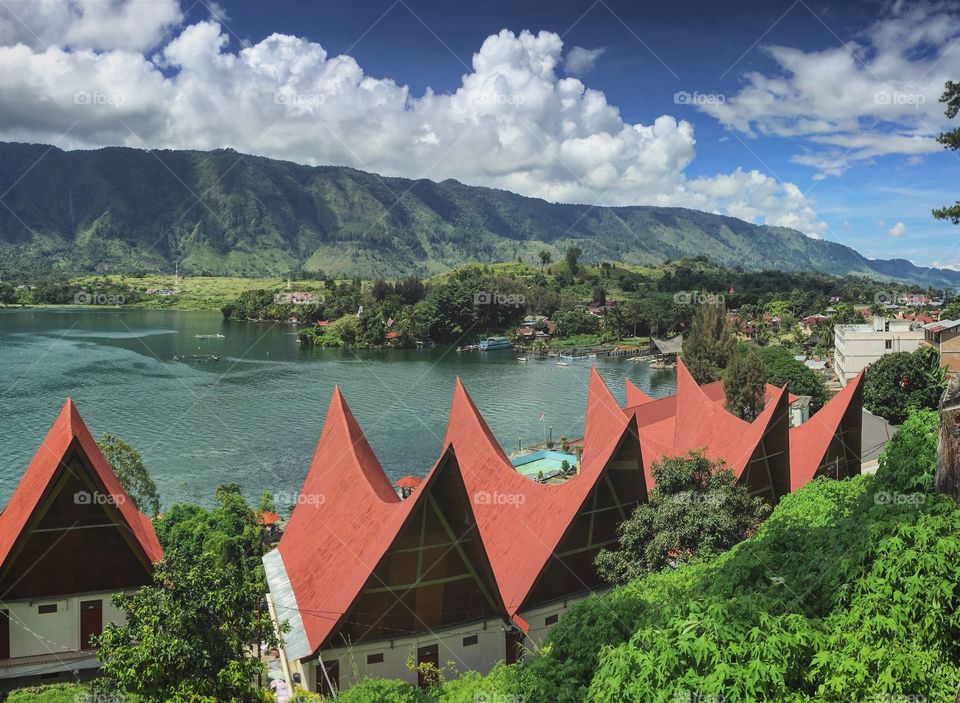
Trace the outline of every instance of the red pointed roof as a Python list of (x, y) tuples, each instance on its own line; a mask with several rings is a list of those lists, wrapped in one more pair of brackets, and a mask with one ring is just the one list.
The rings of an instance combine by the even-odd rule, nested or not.
[(498, 443), (461, 382), (457, 379), (444, 446), (456, 449), (463, 480), (469, 493), (474, 496), (474, 512), (509, 615), (513, 617), (521, 607), (570, 525), (599, 479), (625, 432), (629, 421), (594, 369), (591, 374), (588, 402), (584, 453), (579, 474), (559, 485), (545, 485), (532, 481), (516, 471)]
[(388, 546), (400, 524), (415, 502), (399, 500), (337, 386), (334, 391), (308, 473), (285, 532), (278, 545), (289, 580), (296, 597), (308, 642), (313, 651), (322, 644), (348, 608)]
[(767, 384), (765, 410), (752, 423), (741, 420), (725, 409), (723, 385), (721, 381), (699, 386), (684, 365), (682, 359), (677, 360), (677, 391), (675, 395), (650, 401), (624, 410), (626, 414), (635, 418), (637, 422), (648, 488), (653, 489), (654, 483), (651, 468), (654, 463), (664, 458), (684, 455), (695, 450), (703, 450), (706, 457), (713, 461), (722, 461), (739, 478), (749, 463), (762, 439), (775, 426), (779, 428), (779, 417), (795, 396), (791, 396), (786, 390)]
[[(790, 429), (790, 457), (791, 491), (796, 490), (813, 479), (844, 420), (853, 421), (858, 429), (862, 420), (862, 394), (864, 379), (864, 370), (855, 377), (846, 386), (832, 398), (816, 413), (805, 422), (798, 426)], [(851, 452), (856, 454), (859, 462), (860, 446), (846, 448)], [(849, 417), (852, 412), (855, 416)]]
[(333, 635), (396, 538), (408, 517), (424, 501), (429, 500), (431, 486), (441, 470), (457, 463), (454, 452), (444, 454), (420, 483), (418, 490), (408, 500), (401, 500), (391, 485), (338, 388), (335, 388), (321, 434), (297, 505), (292, 514), (287, 529), (278, 546), (290, 585), (293, 589), (310, 650), (315, 651)]
[(139, 512), (107, 462), (85, 424), (72, 400), (68, 398), (0, 516), (0, 566), (4, 565), (61, 466), (70, 471), (65, 463), (73, 446), (82, 453), (91, 467), (95, 478), (126, 526), (149, 563), (156, 563), (162, 559), (162, 551), (151, 521), (147, 516)]
[(644, 404), (653, 400), (653, 398), (642, 391), (630, 380), (626, 378), (625, 382), (626, 390), (626, 407), (632, 407)]

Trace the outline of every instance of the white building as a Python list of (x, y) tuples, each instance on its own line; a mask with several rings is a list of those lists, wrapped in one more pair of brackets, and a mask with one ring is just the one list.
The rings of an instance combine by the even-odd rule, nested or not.
[(71, 681), (81, 675), (93, 673), (99, 665), (94, 640), (108, 622), (123, 622), (124, 614), (112, 604), (113, 594), (129, 592), (151, 581), (153, 565), (163, 557), (150, 518), (137, 511), (69, 399), (0, 516), (0, 673), (0, 690), (56, 680)]
[(884, 355), (899, 352), (912, 352), (918, 349), (924, 338), (924, 331), (921, 326), (910, 320), (892, 319), (875, 316), (871, 323), (835, 325), (835, 349), (834, 364), (839, 381), (843, 387), (861, 371)]

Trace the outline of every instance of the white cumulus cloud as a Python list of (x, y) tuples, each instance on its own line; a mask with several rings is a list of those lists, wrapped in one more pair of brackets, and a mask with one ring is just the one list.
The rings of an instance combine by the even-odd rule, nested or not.
[[(826, 229), (798, 187), (750, 170), (688, 180), (685, 171), (696, 155), (693, 125), (665, 114), (647, 124), (626, 122), (606, 95), (567, 73), (557, 74), (564, 61), (564, 45), (558, 34), (502, 31), (485, 39), (457, 90), (413, 95), (408, 87), (389, 78), (369, 76), (352, 56), (330, 56), (320, 43), (277, 33), (234, 51), (222, 25), (213, 19), (184, 27), (159, 50), (143, 54), (129, 47), (146, 43), (146, 34), (126, 47), (111, 45), (109, 35), (72, 44), (70, 27), (60, 30), (61, 44), (48, 46), (17, 40), (0, 47), (0, 140), (52, 142), (69, 149), (119, 145), (147, 148), (232, 149), (309, 164), (347, 165), (384, 174), (438, 180), (450, 178), (561, 202), (583, 202), (603, 205), (666, 204), (715, 211), (758, 222), (794, 227), (814, 236)], [(155, 34), (174, 19), (142, 9)], [(142, 5), (130, 0), (110, 6), (133, 12)]]
[(579, 46), (573, 46), (563, 58), (563, 67), (565, 72), (569, 75), (580, 76), (588, 72), (592, 69), (599, 58), (607, 50), (603, 48), (587, 49)]
[(60, 46), (78, 49), (126, 50), (147, 51), (163, 38), (166, 32), (183, 20), (178, 0), (6, 0), (0, 4), (0, 45), (24, 44), (35, 49), (44, 49), (50, 46)]
[(888, 236), (898, 238), (902, 236), (906, 233), (907, 229), (906, 225), (902, 222), (896, 222), (887, 232)]
[(893, 3), (885, 14), (846, 44), (819, 51), (808, 51), (786, 46), (767, 46), (762, 49), (774, 60), (778, 69), (767, 74), (752, 70), (743, 76), (745, 87), (722, 102), (698, 104), (697, 108), (717, 118), (727, 128), (751, 136), (773, 135), (807, 140), (807, 150), (794, 156), (795, 162), (817, 169), (818, 178), (840, 175), (857, 162), (867, 162), (884, 155), (901, 155), (914, 164), (924, 155), (943, 150), (934, 137), (947, 125), (940, 99), (946, 81), (960, 76), (960, 18), (948, 2)]

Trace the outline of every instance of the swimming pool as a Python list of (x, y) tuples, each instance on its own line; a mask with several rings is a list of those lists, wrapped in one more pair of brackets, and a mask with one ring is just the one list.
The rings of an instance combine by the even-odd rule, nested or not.
[(545, 477), (561, 471), (563, 461), (567, 461), (571, 467), (577, 465), (577, 455), (568, 453), (549, 450), (541, 450), (530, 454), (514, 457), (511, 462), (517, 471), (534, 480), (542, 472)]

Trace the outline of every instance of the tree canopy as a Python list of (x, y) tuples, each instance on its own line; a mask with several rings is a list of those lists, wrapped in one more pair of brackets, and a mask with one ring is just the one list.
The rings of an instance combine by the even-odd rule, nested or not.
[(120, 482), (138, 510), (153, 516), (158, 515), (160, 508), (160, 500), (158, 488), (149, 473), (139, 453), (130, 445), (119, 437), (104, 432), (98, 442), (98, 446)]
[(721, 465), (714, 464), (701, 454), (692, 452), (689, 456), (663, 459), (652, 466), (652, 473), (656, 483), (648, 502), (637, 507), (633, 515), (619, 527), (619, 549), (601, 551), (596, 561), (599, 574), (610, 582), (624, 582), (695, 557), (703, 558), (729, 548), (746, 537), (769, 512), (769, 508), (760, 498), (752, 498), (744, 487), (737, 486), (733, 473)]
[(726, 409), (743, 420), (752, 421), (762, 412), (765, 404), (766, 387), (764, 366), (755, 346), (751, 344), (738, 345), (723, 375)]
[(736, 341), (733, 331), (727, 322), (725, 305), (711, 302), (703, 302), (696, 307), (690, 331), (684, 338), (683, 347), (683, 361), (697, 383), (703, 385), (720, 379), (736, 348)]
[(940, 355), (933, 347), (922, 347), (913, 352), (901, 352), (885, 355), (867, 367), (864, 389), (864, 405), (870, 412), (883, 417), (893, 424), (901, 424), (913, 409), (936, 409), (946, 386), (946, 370), (940, 366)]

